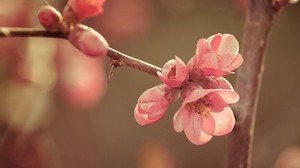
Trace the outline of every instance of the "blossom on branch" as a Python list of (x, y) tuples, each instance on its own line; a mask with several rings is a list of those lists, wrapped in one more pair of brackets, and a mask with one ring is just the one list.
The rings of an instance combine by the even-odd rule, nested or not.
[(175, 113), (173, 121), (175, 131), (180, 132), (184, 130), (187, 137), (193, 144), (200, 145), (208, 142), (212, 137), (214, 135), (218, 136), (227, 134), (232, 131), (235, 123), (235, 119), (233, 113), (231, 109), (228, 105), (236, 102), (239, 100), (238, 94), (232, 90), (228, 89), (205, 89), (197, 83), (189, 83), (184, 87), (182, 91), (183, 101), (181, 108)]
[(164, 114), (168, 108), (169, 104), (174, 101), (177, 100), (178, 96), (177, 90), (168, 87), (164, 84), (163, 84), (156, 86), (147, 90), (139, 97), (138, 102), (135, 108), (134, 113), (135, 118), (137, 122), (141, 125), (152, 123), (159, 120)]
[(217, 77), (226, 75), (231, 74), (233, 70), (240, 66), (242, 64), (243, 60), (242, 56), (238, 53), (239, 47), (238, 42), (234, 36), (230, 34), (223, 34), (218, 33), (218, 34), (211, 36), (207, 39), (202, 38), (198, 42), (195, 56), (189, 61), (187, 65), (190, 71), (190, 75), (192, 79), (199, 80), (205, 76), (213, 76)]
[(175, 57), (175, 59), (170, 60), (163, 66), (162, 71), (163, 72), (157, 72), (157, 74), (161, 81), (170, 87), (179, 87), (187, 80), (188, 76), (188, 71), (187, 67), (183, 61), (178, 57)]
[(205, 39), (201, 39), (198, 41), (196, 53), (190, 60), (187, 65), (178, 57), (167, 62), (163, 67), (161, 72), (157, 72), (158, 76), (164, 84), (149, 89), (142, 94), (139, 99), (134, 112), (136, 121), (141, 125), (143, 125), (155, 122), (162, 118), (171, 102), (177, 99), (166, 99), (167, 92), (181, 91), (183, 99), (182, 107), (175, 113), (173, 120), (173, 125), (176, 132), (180, 132), (184, 130), (186, 136), (193, 144), (200, 145), (207, 143), (214, 136), (220, 136), (225, 135), (231, 132), (235, 124), (234, 114), (228, 104), (236, 103), (239, 99), (239, 95), (234, 90), (230, 83), (222, 76), (233, 73), (232, 71), (242, 64), (243, 58), (238, 52), (239, 46), (237, 41), (233, 35), (220, 33)]

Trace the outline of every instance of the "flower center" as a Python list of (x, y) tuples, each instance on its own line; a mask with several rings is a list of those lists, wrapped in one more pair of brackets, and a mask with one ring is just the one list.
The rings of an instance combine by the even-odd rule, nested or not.
[(198, 99), (197, 101), (193, 102), (194, 110), (194, 112), (199, 114), (205, 117), (208, 117), (210, 114), (210, 107), (209, 109), (210, 104), (207, 100), (203, 99)]
[(176, 74), (176, 67), (174, 67), (176, 66), (172, 67), (168, 75), (168, 79), (173, 80), (175, 80), (176, 76), (175, 78)]

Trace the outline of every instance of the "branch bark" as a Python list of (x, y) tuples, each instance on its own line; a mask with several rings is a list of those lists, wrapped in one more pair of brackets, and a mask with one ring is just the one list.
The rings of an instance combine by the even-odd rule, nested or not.
[(238, 69), (235, 86), (235, 90), (240, 94), (240, 99), (234, 110), (239, 122), (235, 127), (229, 138), (228, 162), (227, 167), (230, 168), (251, 168), (251, 162), (252, 148), (254, 133), (255, 118), (256, 114), (259, 95), (262, 79), (264, 68), (264, 63), (267, 44), (273, 22), (276, 15), (281, 7), (275, 1), (267, 0), (248, 0), (248, 6), (246, 18), (242, 43), (242, 53), (244, 60), (244, 64)]
[[(108, 50), (107, 56), (114, 60), (113, 62), (117, 61), (119, 65), (123, 65), (131, 67), (145, 72), (154, 76), (157, 76), (156, 72), (161, 70), (162, 69), (158, 67), (138, 59), (127, 55), (120, 52), (114, 49), (110, 48)], [(67, 34), (66, 34), (59, 32), (51, 32), (39, 29), (33, 28), (10, 28), (0, 27), (0, 37), (38, 37), (59, 38), (66, 39), (68, 38)]]

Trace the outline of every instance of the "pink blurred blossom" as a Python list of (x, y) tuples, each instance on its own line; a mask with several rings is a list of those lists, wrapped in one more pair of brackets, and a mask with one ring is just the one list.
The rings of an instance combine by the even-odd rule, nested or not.
[(71, 7), (71, 11), (73, 11), (74, 12), (76, 16), (75, 16), (78, 22), (79, 21), (88, 18), (96, 16), (101, 13), (103, 12), (103, 5), (105, 2), (105, 0), (69, 0), (68, 3), (67, 8), (70, 7)]
[(92, 107), (96, 105), (100, 100), (103, 96), (106, 90), (107, 82), (104, 70), (102, 58), (93, 58), (87, 57), (82, 53), (67, 43), (58, 43), (58, 50), (57, 63), (58, 67), (57, 72), (58, 78), (57, 85), (57, 89), (59, 96), (63, 98), (67, 104), (71, 107), (79, 109), (87, 109)]
[(188, 71), (187, 67), (183, 61), (178, 57), (175, 57), (175, 59), (169, 60), (163, 67), (161, 72), (158, 71), (157, 74), (161, 81), (170, 87), (174, 88), (177, 87), (181, 87), (188, 78)]
[(114, 0), (112, 1), (108, 1), (105, 5), (105, 11), (101, 17), (99, 18), (100, 22), (94, 22), (93, 28), (94, 27), (101, 30), (109, 39), (109, 41), (116, 43), (124, 43), (124, 41), (143, 38), (141, 37), (149, 31), (154, 20), (155, 10), (155, 2), (151, 0)]
[(134, 113), (135, 118), (137, 122), (141, 125), (152, 123), (159, 120), (164, 114), (168, 108), (169, 104), (174, 101), (178, 98), (177, 90), (175, 89), (170, 88), (164, 84), (163, 84), (156, 86), (147, 90), (139, 97), (138, 102), (135, 108)]
[(95, 57), (98, 56), (103, 56), (107, 53), (108, 49), (108, 44), (104, 37), (96, 31), (93, 29), (81, 24), (76, 24), (73, 29), (70, 30), (69, 35), (69, 41), (78, 49), (85, 54), (89, 56)]
[(218, 34), (211, 36), (207, 39), (203, 38), (199, 40), (197, 44), (196, 55), (189, 61), (188, 66), (190, 73), (190, 78), (197, 80), (201, 80), (205, 76), (213, 76), (217, 77), (226, 75), (231, 74), (233, 70), (240, 66), (242, 64), (243, 60), (242, 56), (238, 53), (239, 47), (238, 42), (234, 36), (230, 34), (223, 34), (218, 33)]
[(185, 85), (182, 92), (183, 96), (183, 102), (181, 107), (174, 116), (173, 122), (175, 131), (180, 132), (184, 130), (186, 137), (194, 144), (199, 145), (204, 144), (211, 140), (212, 136), (220, 136), (225, 135), (231, 132), (233, 128), (235, 123), (235, 119), (233, 113), (231, 109), (228, 105), (236, 102), (239, 100), (239, 95), (232, 90), (228, 89), (205, 89), (201, 86), (196, 83), (192, 83)]

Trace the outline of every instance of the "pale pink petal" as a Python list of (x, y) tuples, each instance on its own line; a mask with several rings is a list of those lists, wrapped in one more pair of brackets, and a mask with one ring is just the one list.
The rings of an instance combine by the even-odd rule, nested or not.
[(218, 61), (217, 56), (215, 52), (210, 52), (206, 53), (205, 55), (203, 55), (201, 59), (199, 57), (198, 61), (195, 66), (197, 66), (195, 67), (200, 69), (207, 68), (218, 68)]
[(155, 102), (139, 103), (138, 104), (138, 109), (140, 112), (141, 113), (151, 115), (153, 113), (164, 113), (168, 107), (169, 105), (169, 103), (165, 100), (160, 100), (162, 101)]
[(219, 34), (214, 35), (209, 38), (208, 37), (208, 41), (210, 41), (211, 46), (212, 50), (217, 51), (217, 50), (219, 47), (221, 43), (222, 38), (222, 34), (218, 33)]
[(154, 120), (152, 119), (162, 118), (166, 111), (167, 111), (169, 104), (169, 103), (160, 102), (158, 103), (154, 106), (153, 106), (149, 109), (148, 118)]
[(225, 107), (223, 111), (218, 113), (211, 113), (215, 121), (215, 130), (213, 135), (220, 136), (225, 135), (231, 132), (232, 131), (235, 124), (235, 119), (232, 111), (230, 107), (228, 106), (226, 107)]
[(202, 56), (211, 50), (210, 44), (209, 43), (206, 39), (202, 38), (199, 40), (198, 39), (196, 51), (196, 55), (201, 58)]
[(203, 97), (211, 92), (215, 91), (212, 89), (197, 89), (193, 90), (185, 99), (184, 97), (183, 104), (187, 104), (188, 103), (193, 102)]
[(185, 105), (183, 105), (175, 114), (173, 118), (173, 126), (175, 131), (177, 132), (181, 132), (186, 126), (191, 119), (190, 118), (190, 114), (189, 116), (190, 111), (189, 106)]
[(228, 89), (233, 90), (233, 88), (231, 84), (228, 80), (223, 77), (219, 77), (218, 79), (217, 77), (217, 80), (220, 86), (220, 88), (224, 89)]
[(196, 120), (196, 119), (195, 115), (199, 115), (200, 114), (193, 113), (189, 113), (190, 117), (189, 115), (190, 120), (184, 129), (185, 134), (186, 136), (190, 141), (192, 143), (196, 145), (201, 145), (206, 143), (211, 140), (212, 136), (205, 133), (202, 129), (200, 125), (199, 120)]
[(230, 54), (237, 55), (239, 50), (239, 44), (235, 37), (233, 35), (229, 34), (223, 34), (222, 38), (221, 43), (218, 50), (218, 54), (222, 55), (230, 53)]
[(176, 80), (181, 82), (182, 84), (188, 77), (188, 70), (186, 65), (179, 57), (175, 57), (176, 61)]
[(211, 105), (210, 108), (211, 108), (211, 112), (221, 112), (225, 109), (223, 108), (229, 105), (223, 100), (221, 96), (220, 96), (215, 92), (213, 93), (212, 93), (206, 96), (205, 98), (207, 98), (207, 99)]
[(225, 70), (214, 68), (202, 68), (202, 70), (205, 74), (205, 75), (209, 76), (220, 77), (225, 75), (232, 74), (232, 72)]
[(149, 89), (142, 93), (138, 100), (139, 104), (140, 102), (144, 103), (147, 102), (151, 102), (158, 101), (163, 99), (166, 92), (165, 91), (163, 87), (165, 86), (156, 86), (154, 87), (153, 87)]
[(157, 118), (156, 120), (151, 120), (148, 118), (148, 114), (143, 114), (138, 111), (138, 104), (135, 108), (134, 112), (134, 116), (137, 123), (141, 125), (149, 124), (154, 122), (160, 119), (161, 118)]
[(207, 78), (203, 79), (202, 84), (203, 88), (206, 89), (228, 89), (233, 90), (233, 88), (231, 84), (230, 85), (229, 81), (222, 77), (218, 77), (218, 78), (213, 77), (209, 76), (211, 77), (205, 77)]
[(235, 103), (239, 100), (239, 96), (235, 91), (226, 89), (219, 89), (217, 90), (216, 88), (216, 93), (218, 93), (218, 94), (227, 104), (231, 104)]
[(243, 59), (241, 55), (239, 53), (232, 62), (226, 69), (230, 70), (231, 71), (235, 69), (240, 66), (243, 62)]
[(233, 69), (231, 65), (235, 59), (236, 59), (237, 55), (233, 55), (233, 54), (228, 53), (220, 56), (218, 62), (219, 60), (218, 64), (219, 62), (218, 67), (220, 69), (226, 69), (230, 71), (234, 70)]
[(215, 122), (214, 118), (210, 115), (206, 116), (204, 116), (200, 114), (196, 115), (195, 114), (195, 118), (197, 116), (198, 119), (196, 121), (198, 120), (200, 125), (201, 125), (202, 130), (207, 134), (209, 135), (213, 135), (213, 134), (215, 130)]

